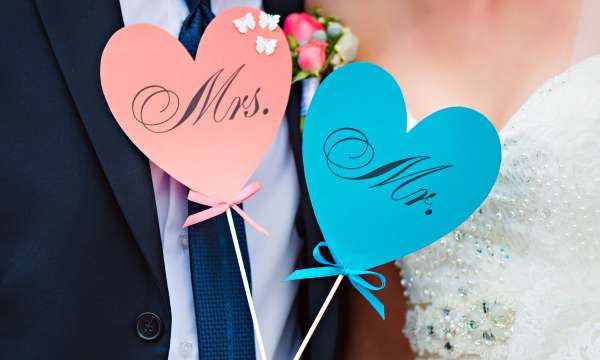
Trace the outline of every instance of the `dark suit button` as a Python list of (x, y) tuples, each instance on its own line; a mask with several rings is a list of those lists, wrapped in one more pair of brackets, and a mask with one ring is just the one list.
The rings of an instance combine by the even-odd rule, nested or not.
[(148, 341), (152, 341), (158, 338), (162, 333), (162, 322), (160, 318), (155, 314), (150, 312), (146, 312), (139, 315), (136, 321), (136, 328), (138, 336), (142, 339)]

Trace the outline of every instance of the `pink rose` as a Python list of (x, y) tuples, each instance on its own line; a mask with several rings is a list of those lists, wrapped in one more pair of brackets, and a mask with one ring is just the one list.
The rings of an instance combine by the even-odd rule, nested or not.
[(326, 58), (325, 50), (327, 46), (326, 42), (319, 41), (312, 39), (298, 49), (298, 64), (303, 71), (312, 72), (320, 70), (323, 66), (325, 62)]
[(305, 44), (311, 37), (314, 32), (318, 30), (324, 30), (324, 26), (311, 16), (305, 13), (295, 13), (288, 15), (285, 21), (283, 29), (286, 35), (290, 35), (301, 45)]

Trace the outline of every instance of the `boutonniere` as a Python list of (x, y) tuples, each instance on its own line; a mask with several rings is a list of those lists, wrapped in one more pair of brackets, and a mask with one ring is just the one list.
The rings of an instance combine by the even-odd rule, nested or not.
[(292, 13), (286, 18), (283, 29), (287, 37), (291, 52), (293, 65), (293, 74), (292, 83), (309, 78), (321, 78), (338, 67), (353, 60), (356, 56), (359, 42), (357, 37), (335, 17), (323, 15), (321, 8), (316, 8), (310, 13)]
[(320, 79), (339, 67), (355, 59), (358, 49), (359, 41), (349, 28), (336, 18), (332, 16), (324, 16), (320, 8), (315, 8), (311, 13), (292, 13), (286, 18), (283, 28), (288, 40), (292, 58), (292, 83), (309, 79), (303, 82), (303, 95), (300, 116), (300, 130), (302, 131), (305, 115)]

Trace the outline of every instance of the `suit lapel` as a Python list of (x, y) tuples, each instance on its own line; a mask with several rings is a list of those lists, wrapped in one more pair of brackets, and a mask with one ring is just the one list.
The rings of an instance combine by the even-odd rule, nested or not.
[[(293, 150), (302, 197), (300, 211), (305, 229), (305, 246), (303, 267), (318, 267), (323, 265), (316, 262), (312, 256), (312, 251), (322, 239), (322, 235), (312, 209), (305, 180), (302, 155), (302, 142), (299, 124), (300, 118), (300, 106), (302, 94), (302, 87), (300, 83), (296, 83), (292, 87), (286, 113), (288, 124), (290, 143)], [(310, 359), (336, 359), (340, 348), (341, 340), (339, 328), (340, 324), (339, 295), (337, 295), (330, 304), (325, 315), (322, 319), (309, 346)], [(317, 314), (334, 282), (334, 278), (326, 278), (322, 279), (308, 279), (303, 285), (306, 292), (304, 302), (306, 307), (304, 317), (304, 329), (307, 330)]]
[[(290, 143), (294, 157), (302, 196), (300, 214), (302, 218), (306, 236), (304, 266), (309, 267), (321, 266), (312, 257), (312, 250), (322, 238), (320, 231), (312, 210), (305, 180), (302, 156), (302, 142), (300, 130), (300, 109), (302, 98), (302, 87), (299, 82), (292, 86), (286, 112)], [(323, 317), (306, 353), (306, 359), (333, 359), (338, 356), (341, 342), (340, 332), (338, 328), (340, 325), (339, 296), (336, 296), (330, 305), (325, 316)], [(305, 332), (315, 318), (333, 283), (334, 278), (329, 279), (315, 279), (309, 280), (302, 285), (301, 304), (305, 307), (300, 314), (303, 321), (303, 328)], [(263, 0), (265, 12), (281, 15), (282, 20), (280, 24), (282, 27), (286, 16), (294, 12), (302, 12), (304, 7), (301, 0), (292, 1), (286, 0)]]
[(304, 183), (305, 183), (302, 157), (301, 150), (300, 115), (300, 108), (302, 91), (302, 87), (300, 83), (297, 83), (292, 85), (288, 101), (288, 105), (286, 109), (286, 118), (288, 125), (288, 130), (290, 142), (290, 146), (292, 147), (293, 153), (298, 175), (303, 189), (305, 188)]
[(89, 137), (123, 214), (145, 258), (152, 273), (158, 281), (161, 290), (168, 302), (163, 258), (155, 202), (148, 161), (134, 146), (121, 130), (107, 107), (101, 88), (99, 77), (99, 64), (102, 51), (110, 36), (123, 25), (119, 4), (117, 0), (35, 0), (41, 18), (54, 53)]
[[(302, 193), (306, 194), (305, 189), (306, 189), (304, 177), (304, 173), (302, 164), (301, 145), (301, 137), (299, 125), (300, 121), (300, 109), (302, 90), (301, 83), (297, 83), (292, 86), (290, 93), (286, 110), (286, 118), (288, 125), (288, 130), (290, 143), (293, 153)], [(281, 15), (281, 20), (279, 25), (282, 27), (286, 17), (291, 13), (303, 11), (303, 1), (299, 0), (289, 1), (291, 0), (263, 0), (263, 4), (264, 10), (268, 13)]]

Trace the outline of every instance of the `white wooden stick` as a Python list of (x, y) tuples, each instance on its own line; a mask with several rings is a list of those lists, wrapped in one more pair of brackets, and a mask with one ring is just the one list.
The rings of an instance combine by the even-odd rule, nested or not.
[(246, 297), (254, 327), (258, 347), (262, 360), (267, 360), (266, 352), (264, 346), (263, 340), (251, 292), (242, 256), (236, 231), (232, 216), (231, 209), (227, 209), (226, 213), (235, 251), (239, 268), (241, 273), (243, 285)]
[(326, 298), (315, 319), (301, 344), (299, 349), (293, 359), (296, 360), (300, 360), (301, 356), (309, 342), (312, 336), (330, 303), (333, 297), (340, 285), (345, 275), (338, 275), (334, 284), (332, 288)]

